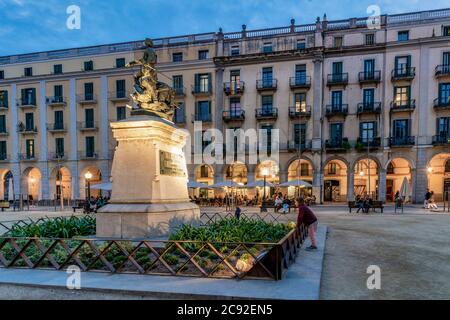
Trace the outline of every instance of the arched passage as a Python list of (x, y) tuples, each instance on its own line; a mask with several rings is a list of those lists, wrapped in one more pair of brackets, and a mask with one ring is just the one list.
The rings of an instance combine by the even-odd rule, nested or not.
[[(90, 166), (85, 168), (81, 171), (80, 180), (80, 196), (88, 197), (87, 196), (87, 185), (86, 174), (89, 172), (92, 176), (92, 177), (89, 181), (90, 185), (93, 185), (98, 184), (102, 182), (102, 174), (99, 168), (92, 166)], [(96, 197), (100, 195), (101, 194), (101, 190), (94, 189), (90, 189), (90, 193), (91, 197)]]
[(63, 199), (71, 199), (71, 185), (72, 179), (71, 174), (69, 169), (65, 167), (57, 167), (52, 170), (50, 178), (50, 192), (51, 198), (59, 200), (62, 193)]
[(405, 178), (408, 180), (410, 189), (412, 193), (412, 173), (411, 166), (410, 162), (406, 159), (402, 157), (398, 157), (390, 160), (388, 163), (386, 170), (386, 202), (393, 202), (395, 199), (395, 193), (400, 190), (403, 182)]
[[(288, 181), (298, 180), (302, 180), (312, 185), (313, 181), (314, 169), (312, 162), (306, 159), (296, 159), (289, 164), (288, 171)], [(310, 196), (312, 193), (312, 188), (302, 188), (300, 192), (300, 196)], [(288, 187), (288, 197), (292, 197), (296, 195), (296, 187)]]
[(240, 162), (236, 162), (232, 164), (231, 164), (226, 167), (225, 178), (227, 180), (231, 180), (239, 184), (246, 184), (248, 180), (248, 173), (247, 166), (244, 164)]
[(443, 201), (444, 197), (446, 191), (450, 192), (450, 153), (441, 153), (434, 156), (430, 161), (427, 168), (428, 172), (428, 179), (429, 183), (428, 187), (434, 194), (434, 199), (437, 201)]
[(24, 170), (22, 176), (22, 192), (24, 200), (28, 199), (32, 203), (36, 201), (42, 200), (42, 185), (41, 172), (39, 168), (33, 167), (29, 167)]
[[(202, 164), (202, 165), (197, 166), (194, 171), (195, 171), (195, 181), (201, 183), (203, 183), (209, 185), (213, 185), (214, 183), (214, 171), (212, 166), (206, 164)], [(191, 192), (197, 196), (201, 196), (206, 198), (211, 197), (215, 194), (213, 190), (200, 189), (200, 190), (196, 189)]]
[(4, 201), (13, 200), (14, 195), (13, 184), (13, 175), (11, 171), (7, 169), (1, 169), (0, 172), (0, 182), (1, 180), (0, 186), (0, 190), (1, 200), (6, 200)]
[(324, 202), (339, 202), (346, 201), (347, 195), (348, 176), (347, 175), (348, 165), (342, 160), (337, 158), (328, 160), (324, 167)]
[[(255, 181), (262, 181), (265, 177), (266, 182), (270, 182), (276, 184), (280, 183), (280, 176), (279, 174), (280, 170), (279, 166), (275, 161), (271, 160), (266, 160), (256, 165), (255, 176)], [(265, 193), (267, 197), (273, 195), (274, 189), (269, 187), (266, 187)], [(256, 188), (257, 194), (255, 195), (259, 198), (263, 196), (264, 192), (264, 188)]]
[(353, 171), (354, 195), (356, 198), (357, 196), (362, 197), (368, 196), (372, 199), (378, 199), (378, 182), (379, 166), (378, 162), (370, 158), (362, 159), (355, 162)]

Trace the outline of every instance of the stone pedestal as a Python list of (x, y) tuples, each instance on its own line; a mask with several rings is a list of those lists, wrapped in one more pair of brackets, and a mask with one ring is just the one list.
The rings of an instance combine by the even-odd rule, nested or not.
[(146, 115), (139, 115), (120, 122), (116, 122), (111, 124), (114, 137), (118, 142), (115, 152), (112, 167), (112, 194), (110, 204), (100, 209), (97, 215), (97, 237), (127, 238), (145, 238), (166, 237), (177, 227), (183, 224), (191, 224), (198, 225), (200, 220), (200, 211), (198, 206), (189, 202), (187, 186), (188, 175), (185, 158), (182, 149), (186, 142), (187, 132), (178, 129), (171, 123), (158, 117)]

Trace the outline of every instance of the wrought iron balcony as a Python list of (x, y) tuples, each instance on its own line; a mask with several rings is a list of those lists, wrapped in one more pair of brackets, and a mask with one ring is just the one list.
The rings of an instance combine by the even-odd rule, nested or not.
[(345, 138), (341, 138), (326, 140), (325, 143), (325, 149), (328, 151), (346, 151), (350, 149), (351, 147), (348, 138), (344, 137)]
[(391, 75), (391, 81), (411, 80), (414, 79), (415, 75), (415, 67), (406, 67), (404, 68), (399, 68), (392, 70)]
[(28, 99), (19, 99), (18, 102), (18, 107), (23, 108), (36, 108), (37, 106), (36, 99), (32, 99), (26, 98)]
[(97, 99), (95, 94), (91, 93), (84, 93), (86, 94), (78, 95), (77, 96), (77, 103), (82, 104), (95, 104), (97, 103)]
[(92, 121), (84, 121), (80, 122), (77, 122), (77, 128), (82, 131), (94, 131), (98, 130), (98, 122)]
[(341, 85), (346, 86), (348, 83), (348, 73), (341, 73), (339, 74), (328, 74), (327, 79), (327, 86), (336, 86)]
[(185, 113), (178, 113), (177, 115), (176, 111), (173, 117), (173, 119), (172, 121), (176, 124), (185, 124), (186, 122), (186, 117)]
[(17, 132), (25, 135), (28, 134), (37, 134), (38, 130), (36, 126), (26, 126), (19, 124), (17, 128)]
[(0, 153), (0, 160), (1, 162), (5, 162), (9, 161), (9, 155), (8, 155), (5, 153)]
[(52, 133), (64, 132), (68, 131), (67, 130), (66, 124), (57, 122), (58, 123), (48, 123), (47, 126), (47, 130)]
[(433, 136), (433, 137), (432, 141), (433, 145), (450, 145), (450, 133), (444, 133), (437, 135)]
[(18, 155), (18, 159), (21, 161), (37, 161), (39, 157), (38, 158), (38, 154), (34, 153), (19, 153)]
[(326, 108), (326, 115), (327, 117), (336, 116), (346, 116), (348, 113), (348, 104), (342, 104), (340, 105), (327, 105)]
[(415, 136), (407, 136), (405, 137), (391, 137), (389, 138), (389, 142), (391, 147), (404, 147), (411, 146), (415, 145)]
[(234, 82), (228, 82), (224, 83), (224, 93), (228, 96), (233, 96), (242, 95), (245, 89), (245, 82), (241, 81), (237, 82), (238, 81)]
[(289, 152), (299, 152), (308, 151), (312, 149), (312, 141), (310, 140), (303, 141), (300, 143), (299, 141), (291, 140), (289, 141), (287, 141), (287, 148)]
[(93, 160), (98, 158), (98, 153), (94, 151), (91, 151), (87, 150), (85, 151), (78, 151), (78, 159), (81, 160)]
[(9, 136), (9, 133), (6, 129), (5, 127), (4, 129), (0, 131), (0, 136)]
[(379, 83), (381, 80), (381, 71), (377, 70), (378, 71), (367, 71), (359, 72), (359, 80), (360, 84), (367, 83)]
[(6, 100), (0, 100), (0, 109), (8, 109), (8, 101)]
[(255, 116), (257, 120), (276, 120), (278, 117), (278, 108), (273, 107), (271, 108), (261, 108), (255, 109)]
[(238, 121), (244, 121), (245, 119), (245, 111), (243, 110), (230, 110), (226, 111), (223, 111), (223, 113), (222, 117), (225, 122)]
[(67, 158), (67, 154), (65, 152), (61, 152), (59, 151), (57, 152), (50, 152), (48, 155), (48, 159), (52, 161), (57, 161), (66, 160)]
[(118, 91), (112, 91), (108, 93), (108, 97), (110, 101), (114, 102), (118, 102), (129, 101), (130, 97), (128, 96), (130, 95), (128, 91), (122, 90)]
[(371, 103), (358, 103), (357, 108), (357, 113), (360, 114), (380, 114), (381, 112), (381, 102), (375, 102)]
[(438, 65), (435, 69), (435, 76), (438, 77), (450, 76), (450, 65)]
[(292, 119), (299, 119), (302, 117), (308, 118), (311, 117), (311, 106), (307, 105), (308, 106), (300, 107), (301, 108), (295, 107), (290, 107), (289, 110), (289, 117)]
[(212, 115), (211, 113), (199, 114), (195, 113), (197, 114), (192, 114), (192, 122), (197, 121), (205, 122), (208, 123), (212, 122)]
[(410, 100), (398, 102), (394, 101), (391, 102), (390, 107), (391, 112), (410, 112), (414, 111), (415, 107), (415, 99), (410, 99)]
[(277, 90), (277, 79), (270, 79), (268, 80), (257, 80), (257, 84), (256, 84), (258, 92), (259, 91), (264, 91), (268, 90), (270, 91)]
[(184, 97), (185, 97), (186, 93), (185, 92), (185, 88), (183, 87), (176, 87), (174, 88), (173, 88), (175, 92), (175, 96), (179, 98)]
[(212, 93), (212, 86), (210, 85), (192, 85), (192, 94), (196, 96), (202, 96), (211, 95)]
[(378, 137), (374, 138), (366, 138), (358, 137), (355, 147), (358, 151), (364, 151), (368, 149), (366, 148), (372, 149), (379, 148), (381, 145), (381, 138)]
[(67, 102), (66, 97), (60, 96), (47, 96), (46, 99), (46, 104), (51, 107), (56, 106), (66, 106)]
[(295, 77), (291, 77), (290, 80), (290, 88), (293, 89), (309, 89), (311, 86), (311, 77), (309, 76), (297, 76)]
[(445, 109), (449, 109), (450, 111), (450, 98), (445, 100), (445, 99), (438, 98), (433, 101), (434, 109), (439, 110)]

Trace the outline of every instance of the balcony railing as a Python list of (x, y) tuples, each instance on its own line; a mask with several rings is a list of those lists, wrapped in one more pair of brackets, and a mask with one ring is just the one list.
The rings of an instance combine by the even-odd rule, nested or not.
[(38, 130), (36, 126), (33, 127), (29, 126), (25, 126), (19, 125), (17, 128), (17, 132), (21, 133), (22, 134), (35, 134), (39, 131)]
[(361, 151), (367, 150), (367, 148), (377, 148), (381, 146), (381, 138), (377, 137), (378, 138), (365, 138), (359, 137), (357, 140), (357, 145), (356, 143), (355, 147), (358, 148), (358, 145), (363, 147)]
[(109, 100), (114, 102), (115, 101), (119, 102), (120, 101), (127, 101), (130, 99), (129, 96), (129, 92), (124, 90), (119, 90), (121, 91), (112, 91), (108, 93), (108, 96)]
[(66, 129), (66, 125), (64, 123), (60, 123), (56, 122), (58, 123), (48, 123), (47, 126), (47, 130), (50, 132), (64, 132), (68, 129)]
[(357, 108), (357, 113), (360, 114), (364, 114), (373, 113), (377, 114), (381, 113), (381, 102), (375, 102), (371, 103), (358, 103)]
[(184, 97), (186, 95), (185, 90), (185, 88), (183, 87), (177, 87), (173, 88), (175, 92), (175, 96), (178, 97)]
[(192, 94), (195, 95), (211, 95), (212, 93), (212, 87), (211, 85), (205, 86), (207, 85), (192, 85)]
[(391, 79), (392, 81), (405, 80), (410, 80), (414, 79), (415, 75), (415, 67), (406, 67), (404, 68), (400, 68), (392, 70), (391, 75)]
[(85, 131), (98, 130), (98, 122), (92, 121), (85, 121), (81, 122), (77, 122), (77, 128), (82, 131)]
[(18, 159), (21, 161), (36, 161), (38, 158), (38, 154), (36, 153), (32, 154), (24, 153), (19, 153), (18, 155)]
[(311, 115), (311, 106), (308, 105), (300, 108), (296, 107), (290, 107), (289, 110), (289, 117), (292, 119), (297, 119), (303, 117), (310, 117)]
[(292, 140), (287, 142), (288, 151), (291, 152), (293, 152), (308, 151), (312, 149), (312, 141), (310, 140), (302, 141), (302, 143), (301, 143), (298, 141)]
[(98, 153), (93, 151), (78, 151), (78, 159), (81, 160), (88, 160), (97, 159), (98, 157)]
[(381, 71), (377, 71), (379, 70), (375, 71), (371, 71), (369, 72), (367, 71), (359, 72), (359, 82), (362, 83), (377, 83), (381, 81)]
[(390, 146), (392, 147), (411, 146), (415, 145), (415, 136), (408, 136), (404, 137), (391, 137), (389, 138)]
[(9, 134), (9, 133), (6, 129), (5, 127), (4, 129), (0, 131), (0, 136), (8, 136)]
[(93, 104), (97, 103), (97, 99), (95, 94), (87, 93), (86, 94), (78, 95), (77, 96), (77, 103), (82, 104)]
[(450, 133), (442, 133), (444, 134), (434, 135), (432, 141), (433, 145), (450, 145)]
[(2, 100), (0, 102), (0, 109), (8, 109), (8, 101)]
[(348, 84), (348, 73), (342, 73), (338, 74), (328, 74), (327, 79), (327, 84), (328, 86), (339, 85), (344, 85), (344, 86)]
[(176, 124), (185, 124), (186, 122), (186, 117), (185, 113), (181, 113), (179, 114), (175, 113), (173, 117), (173, 120), (172, 121)]
[(278, 117), (278, 108), (277, 108), (271, 107), (273, 108), (261, 108), (255, 109), (255, 115), (256, 119), (260, 120), (277, 119)]
[(309, 76), (298, 76), (296, 77), (291, 77), (290, 80), (290, 85), (291, 89), (303, 89), (301, 88), (309, 89), (311, 86), (311, 77)]
[(228, 82), (224, 83), (224, 93), (229, 96), (242, 95), (245, 89), (245, 82), (241, 81), (237, 82)]
[(5, 153), (1, 153), (0, 156), (0, 161), (5, 162), (3, 161), (7, 161), (9, 160), (9, 156)]
[(37, 106), (36, 100), (34, 99), (19, 99), (18, 102), (18, 107), (23, 108), (36, 108)]
[(435, 76), (437, 77), (450, 76), (450, 65), (438, 65), (435, 69)]
[(245, 119), (245, 111), (243, 110), (230, 110), (226, 111), (223, 111), (223, 113), (222, 117), (225, 122), (238, 121), (244, 121)]
[(434, 100), (433, 104), (435, 109), (450, 109), (450, 99), (444, 99), (438, 98)]
[(212, 122), (212, 114), (208, 113), (206, 114), (193, 114), (192, 117), (192, 121), (196, 121), (209, 122), (207, 123)]
[(64, 152), (50, 152), (48, 155), (48, 159), (53, 161), (60, 160), (66, 160), (67, 158), (67, 154)]
[(326, 116), (330, 117), (331, 116), (338, 116), (336, 115), (346, 116), (348, 113), (348, 104), (343, 104), (341, 105), (327, 105), (326, 108)]
[(344, 137), (345, 138), (341, 138), (326, 140), (325, 143), (325, 147), (327, 150), (334, 151), (345, 151), (350, 149), (351, 147), (350, 142), (349, 144), (348, 138)]
[(277, 88), (277, 79), (272, 79), (268, 80), (257, 80), (256, 86), (258, 91), (271, 90), (276, 90)]
[(391, 107), (391, 112), (398, 112), (407, 111), (412, 112), (415, 108), (415, 99), (410, 99), (412, 100), (398, 102), (394, 101), (392, 101), (390, 105)]
[(46, 104), (49, 106), (65, 106), (67, 103), (67, 101), (65, 97), (61, 96), (47, 96), (46, 99)]

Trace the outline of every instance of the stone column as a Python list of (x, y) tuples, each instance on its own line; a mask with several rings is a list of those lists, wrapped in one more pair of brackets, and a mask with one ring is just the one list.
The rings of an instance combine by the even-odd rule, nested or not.
[(323, 57), (316, 57), (314, 60), (313, 83), (313, 98), (312, 119), (313, 117), (312, 126), (312, 150), (321, 150), (322, 146), (322, 98), (323, 90), (322, 85), (323, 81), (322, 79)]
[(279, 173), (280, 183), (284, 183), (288, 181), (288, 171), (282, 170), (284, 171), (280, 171)]
[[(428, 96), (429, 81), (430, 77), (429, 68), (429, 48), (425, 46), (421, 46), (420, 55), (419, 73), (419, 77), (418, 88), (412, 92), (418, 92), (418, 96), (416, 96), (417, 101), (418, 105), (415, 112), (416, 119), (418, 126), (413, 126), (418, 128), (417, 136), (418, 136), (417, 142), (419, 146), (422, 145), (431, 144), (432, 140), (427, 138), (430, 136), (427, 132), (431, 131), (428, 125), (428, 119), (430, 112), (430, 108)], [(415, 135), (412, 132), (411, 135)]]
[(79, 173), (78, 166), (77, 162), (73, 161), (74, 162), (70, 162), (71, 180), (71, 187), (72, 199), (79, 199), (84, 198), (84, 194), (80, 196), (80, 178)]
[(17, 97), (17, 88), (16, 84), (12, 84), (11, 87), (11, 96), (10, 94), (11, 102), (11, 106), (10, 110), (11, 114), (11, 120), (10, 133), (12, 144), (12, 151), (11, 158), (12, 162), (18, 162), (18, 155), (21, 150), (19, 150), (19, 135), (17, 131), (18, 118)]
[(379, 172), (378, 184), (379, 200), (385, 202), (386, 200), (386, 177), (387, 179), (386, 170), (384, 169), (380, 169)]
[[(69, 122), (70, 144), (70, 151), (68, 157), (69, 161), (76, 161), (77, 159), (78, 146), (77, 133), (77, 117), (76, 86), (76, 79), (72, 78), (69, 83)], [(75, 177), (78, 178), (75, 174), (74, 170), (72, 165), (71, 176), (72, 174), (72, 184)], [(79, 194), (78, 190), (76, 194)], [(74, 193), (74, 188), (73, 190)]]
[(317, 170), (316, 169), (313, 175), (313, 179), (312, 183), (313, 185), (312, 192), (313, 194), (316, 198), (316, 202), (319, 203), (321, 198), (321, 195), (323, 191), (321, 191), (321, 186), (323, 186), (323, 180), (324, 182), (323, 175), (320, 171), (320, 169)]
[(412, 170), (412, 175), (413, 179), (412, 184), (413, 187), (412, 200), (415, 203), (422, 203), (424, 200), (426, 191), (428, 187), (427, 157), (426, 149), (420, 148), (417, 151), (417, 166), (416, 170)]
[(42, 163), (44, 164), (39, 168), (41, 172), (40, 186), (41, 190), (42, 199), (40, 200), (47, 200), (51, 199), (50, 196), (50, 185), (49, 172), (48, 167), (46, 163)]
[(353, 201), (354, 199), (354, 170), (351, 170), (349, 167), (347, 170), (347, 201)]
[(40, 128), (39, 126), (40, 134), (40, 153), (39, 157), (41, 162), (47, 162), (48, 152), (47, 127), (47, 117), (46, 94), (46, 81), (40, 81), (39, 86), (39, 93), (40, 91), (39, 99), (39, 103), (38, 107), (39, 113)]
[[(101, 148), (100, 153), (101, 159), (108, 159), (109, 155), (109, 128), (108, 105), (108, 80), (107, 76), (103, 75), (100, 80), (100, 100), (99, 98), (100, 106), (100, 146)], [(108, 174), (109, 177), (109, 171)]]
[(215, 123), (215, 128), (221, 130), (222, 130), (223, 126), (223, 120), (222, 118), (224, 101), (223, 98), (224, 94), (223, 89), (223, 77), (224, 69), (220, 67), (216, 69), (215, 80), (215, 105), (213, 109), (215, 113), (214, 115)]

